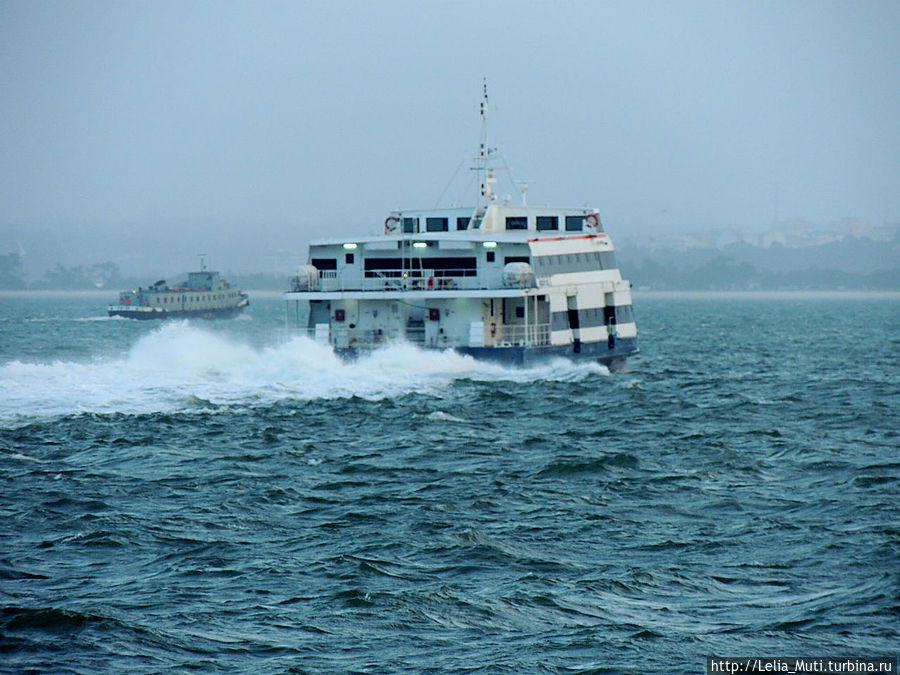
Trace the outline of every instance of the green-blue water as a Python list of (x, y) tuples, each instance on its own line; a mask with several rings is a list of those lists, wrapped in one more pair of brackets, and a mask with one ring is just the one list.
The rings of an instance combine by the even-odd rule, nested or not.
[(236, 672), (240, 673), (399, 672), (701, 673), (708, 655), (897, 655), (900, 623), (900, 302), (895, 298), (672, 298), (636, 297), (641, 354), (626, 373), (610, 375), (600, 366), (562, 362), (522, 371), (400, 345), (347, 364), (307, 340), (285, 340), (280, 301), (254, 297), (247, 318), (227, 322), (153, 324), (104, 318), (104, 297), (0, 297), (0, 671), (74, 673)]

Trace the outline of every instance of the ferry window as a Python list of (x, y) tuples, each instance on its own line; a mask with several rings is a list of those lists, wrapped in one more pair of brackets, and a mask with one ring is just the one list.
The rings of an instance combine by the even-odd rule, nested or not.
[(515, 312), (516, 318), (524, 318), (524, 306), (518, 306), (515, 308)]
[(494, 262), (495, 260), (495, 252), (493, 251), (488, 251), (486, 254), (486, 258), (487, 262)]
[(334, 317), (336, 322), (344, 322), (345, 320), (345, 310), (343, 309), (336, 309), (335, 312), (335, 317)]
[(365, 276), (368, 278), (385, 277), (399, 277), (404, 266), (403, 259), (398, 257), (392, 258), (370, 258), (366, 257), (364, 261)]
[(615, 318), (617, 323), (630, 323), (634, 322), (633, 311), (631, 305), (623, 305), (621, 306), (616, 306), (615, 311)]
[(457, 230), (464, 230), (468, 229), (468, 226), (470, 221), (470, 217), (457, 217)]
[(558, 217), (556, 216), (537, 216), (537, 230), (541, 231), (554, 230), (559, 230)]
[(566, 216), (565, 223), (566, 231), (582, 231), (583, 229), (584, 217), (579, 215), (580, 216)]
[(336, 270), (337, 268), (336, 259), (332, 258), (311, 258), (311, 264), (321, 271), (324, 270)]
[(403, 218), (403, 233), (414, 233), (418, 231), (418, 218)]
[(599, 253), (600, 259), (601, 269), (616, 269), (616, 264), (615, 255), (613, 251), (604, 251)]
[(514, 262), (518, 262), (531, 263), (529, 256), (506, 256), (504, 259), (504, 264), (508, 264)]
[(345, 263), (349, 265), (354, 263), (354, 254), (352, 253), (348, 253), (346, 254), (345, 255)]
[(429, 232), (433, 232), (448, 231), (448, 218), (440, 217), (428, 217), (426, 220), (426, 230)]
[(475, 257), (427, 257), (422, 259), (422, 266), (432, 270), (435, 276), (441, 277), (452, 276), (476, 276), (477, 272), (477, 261)]
[(506, 230), (523, 230), (527, 229), (527, 217), (506, 217)]

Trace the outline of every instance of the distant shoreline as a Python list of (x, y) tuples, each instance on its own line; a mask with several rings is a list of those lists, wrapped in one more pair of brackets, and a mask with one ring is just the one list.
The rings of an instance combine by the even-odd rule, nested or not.
[(633, 297), (640, 298), (704, 299), (724, 298), (753, 300), (776, 299), (883, 299), (900, 300), (900, 291), (884, 290), (752, 290), (644, 290), (632, 289)]
[[(647, 290), (631, 289), (635, 298), (668, 299), (714, 299), (725, 298), (739, 300), (797, 299), (877, 299), (900, 300), (900, 291), (882, 290), (755, 290)], [(90, 298), (107, 297), (112, 304), (118, 296), (118, 290), (71, 290), (32, 289), (28, 290), (0, 290), (0, 298), (39, 298), (44, 297), (67, 298)], [(251, 298), (280, 298), (285, 291), (281, 290), (264, 289), (258, 290), (246, 289)]]

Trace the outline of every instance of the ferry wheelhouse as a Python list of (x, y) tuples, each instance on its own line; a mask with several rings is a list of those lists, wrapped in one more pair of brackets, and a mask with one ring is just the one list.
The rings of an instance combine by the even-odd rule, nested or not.
[(593, 359), (618, 370), (637, 350), (630, 283), (620, 275), (611, 238), (604, 232), (597, 209), (532, 207), (499, 203), (492, 187), (496, 181), (487, 142), (487, 94), (482, 101), (482, 141), (478, 161), (482, 198), (475, 207), (391, 212), (385, 221), (383, 235), (311, 241), (308, 261), (291, 280), (291, 290), (285, 293), (288, 328), (299, 328), (342, 355), (353, 356), (400, 339), (427, 349), (451, 349), (477, 358), (524, 364), (558, 356)]

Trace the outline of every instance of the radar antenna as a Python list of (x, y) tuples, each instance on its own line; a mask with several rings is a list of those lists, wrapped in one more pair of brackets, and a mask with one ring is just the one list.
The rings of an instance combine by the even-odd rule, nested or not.
[(520, 195), (522, 204), (523, 207), (527, 207), (527, 193), (529, 186), (536, 181), (530, 180), (520, 180), (518, 181), (513, 181), (519, 190)]

